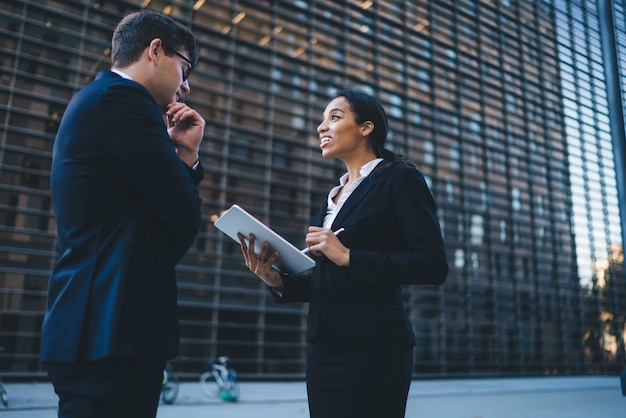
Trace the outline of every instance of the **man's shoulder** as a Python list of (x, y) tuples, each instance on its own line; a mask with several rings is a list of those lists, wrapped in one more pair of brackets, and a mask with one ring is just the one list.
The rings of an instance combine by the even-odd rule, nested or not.
[(130, 79), (126, 79), (109, 70), (99, 72), (95, 79), (84, 88), (90, 87), (90, 86), (96, 89), (113, 90), (124, 92), (125, 91), (130, 94), (141, 93), (145, 95), (150, 96), (147, 90), (140, 84)]
[(138, 83), (125, 79), (110, 71), (103, 71), (92, 81), (76, 92), (70, 101), (66, 109), (61, 123), (62, 127), (67, 127), (68, 124), (83, 127), (105, 121), (112, 117), (121, 119), (123, 115), (135, 114), (147, 114), (155, 120), (160, 119), (160, 112), (149, 92)]
[(130, 106), (144, 106), (154, 101), (150, 93), (142, 86), (138, 83), (122, 77), (111, 71), (106, 70), (99, 73), (96, 78), (77, 92), (72, 101), (80, 103), (88, 102), (93, 105), (100, 106), (109, 103), (113, 103), (128, 102)]

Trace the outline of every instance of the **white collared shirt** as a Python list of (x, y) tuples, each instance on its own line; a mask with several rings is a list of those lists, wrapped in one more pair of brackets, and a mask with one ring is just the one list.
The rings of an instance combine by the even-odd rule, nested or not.
[(353, 182), (350, 186), (346, 187), (335, 205), (333, 198), (337, 195), (347, 182), (350, 174), (346, 173), (339, 178), (339, 185), (330, 190), (327, 199), (327, 209), (323, 224), (324, 228), (331, 228), (332, 224), (345, 202), (358, 186), (374, 169), (383, 159), (381, 158), (377, 158), (363, 165), (360, 170), (360, 177)]
[(125, 79), (132, 80), (134, 80), (128, 74), (120, 70), (116, 69), (111, 69), (111, 71), (117, 74), (121, 77)]

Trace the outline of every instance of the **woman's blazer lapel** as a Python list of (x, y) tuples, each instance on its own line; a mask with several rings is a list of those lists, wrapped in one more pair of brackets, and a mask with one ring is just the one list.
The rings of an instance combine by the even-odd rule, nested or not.
[(348, 198), (334, 220), (332, 225), (332, 229), (335, 230), (342, 227), (346, 222), (352, 212), (353, 213), (359, 207), (362, 202), (375, 188), (382, 178), (381, 176), (384, 171), (383, 166), (389, 164), (384, 161), (378, 165), (370, 175), (363, 180)]

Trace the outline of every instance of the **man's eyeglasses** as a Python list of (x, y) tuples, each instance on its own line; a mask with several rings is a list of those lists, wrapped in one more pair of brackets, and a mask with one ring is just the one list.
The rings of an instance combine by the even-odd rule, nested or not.
[(162, 43), (164, 49), (166, 49), (184, 61), (189, 65), (188, 69), (185, 71), (183, 71), (183, 82), (187, 80), (189, 76), (193, 69), (194, 63), (186, 57), (174, 49), (172, 48), (167, 47), (166, 45)]

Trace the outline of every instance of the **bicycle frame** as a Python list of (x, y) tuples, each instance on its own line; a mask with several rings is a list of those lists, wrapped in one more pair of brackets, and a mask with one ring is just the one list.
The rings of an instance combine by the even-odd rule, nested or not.
[(224, 356), (218, 357), (218, 363), (210, 362), (211, 369), (200, 376), (200, 383), (201, 387), (206, 394), (210, 396), (216, 396), (225, 401), (237, 401), (240, 393), (239, 384), (236, 377), (236, 373), (234, 369), (229, 369), (227, 366), (228, 357)]

